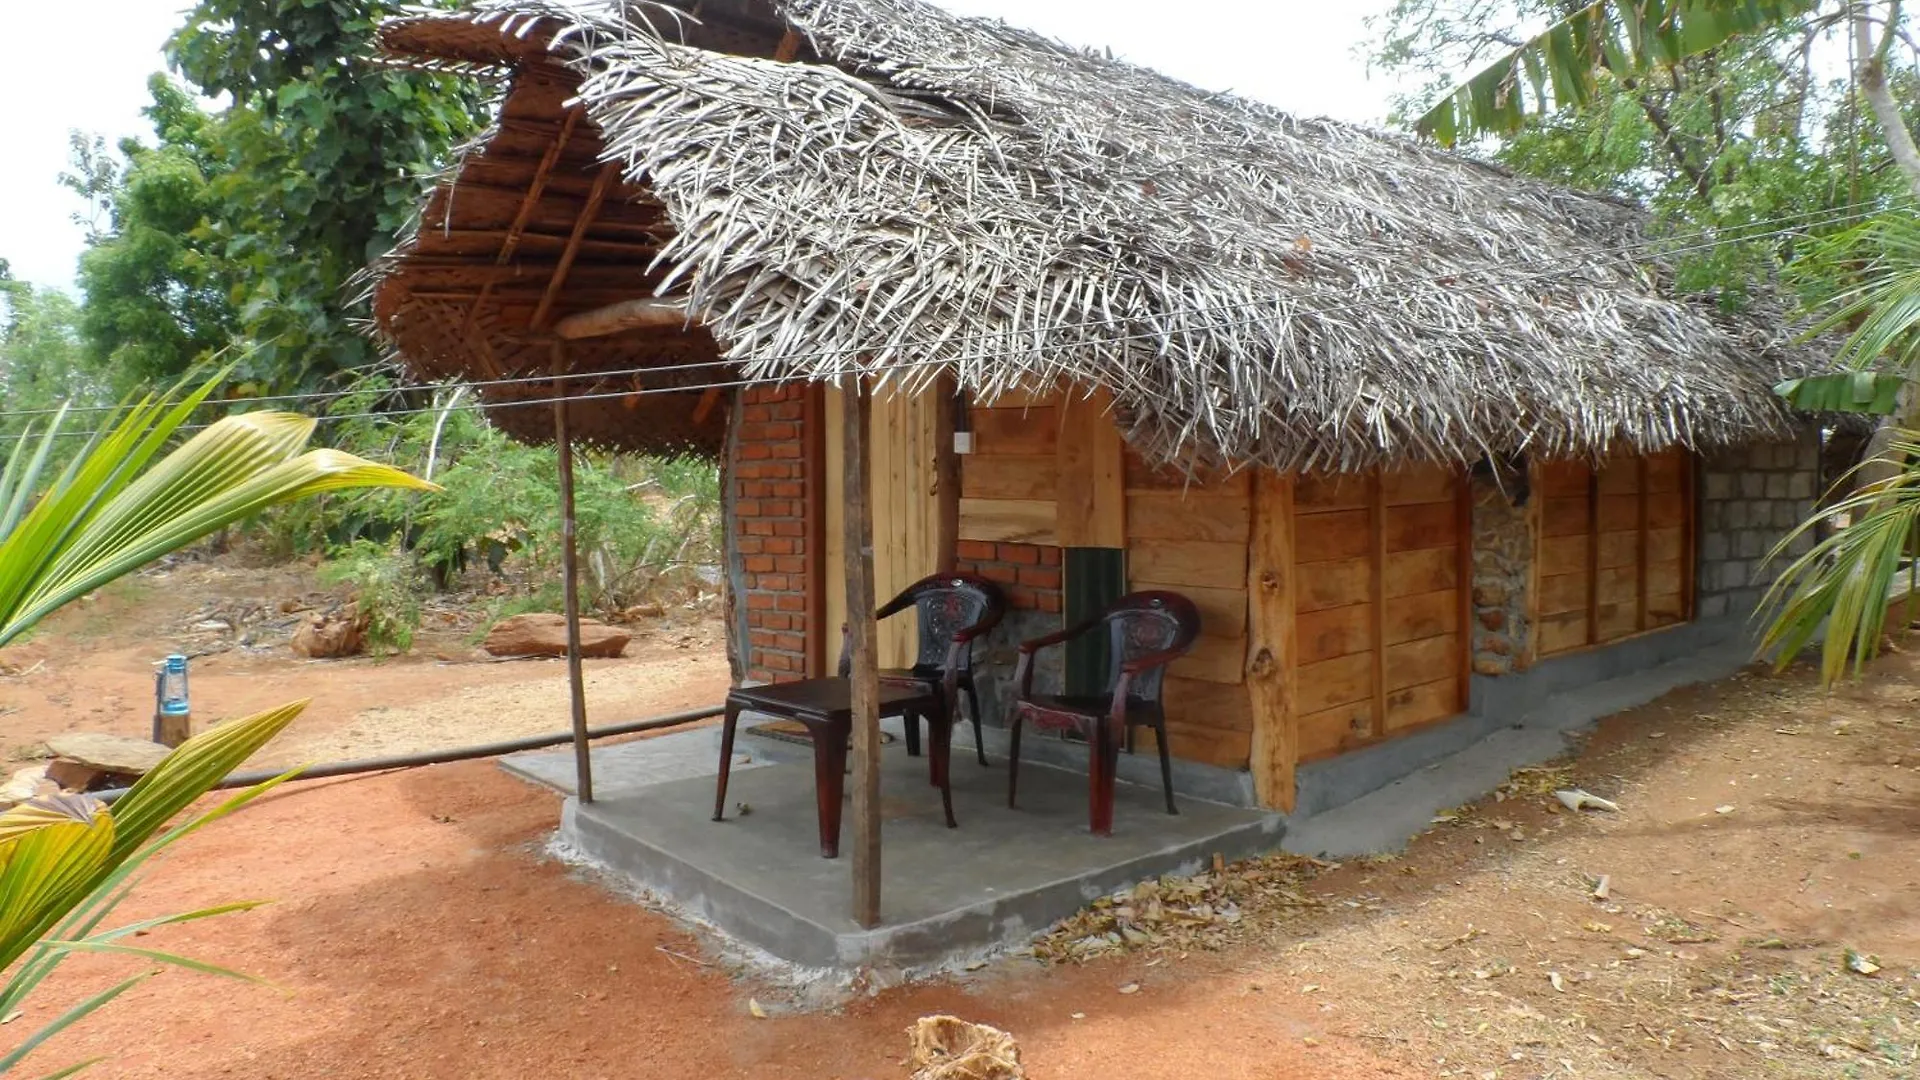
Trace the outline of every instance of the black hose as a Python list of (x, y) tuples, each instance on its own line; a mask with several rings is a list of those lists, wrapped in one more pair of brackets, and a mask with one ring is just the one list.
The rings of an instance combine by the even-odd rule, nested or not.
[[(507, 754), (569, 743), (574, 737), (571, 729), (516, 739), (452, 749), (321, 764), (301, 770), (296, 779), (307, 780), (370, 772), (417, 767)], [(724, 706), (715, 705), (626, 723), (588, 729), (587, 738), (594, 739), (653, 731), (682, 726), (723, 714)], [(279, 777), (286, 770), (263, 770), (254, 772), (231, 774), (214, 785), (211, 791), (251, 786)], [(90, 793), (92, 797), (110, 803), (124, 795), (131, 788), (117, 788)]]

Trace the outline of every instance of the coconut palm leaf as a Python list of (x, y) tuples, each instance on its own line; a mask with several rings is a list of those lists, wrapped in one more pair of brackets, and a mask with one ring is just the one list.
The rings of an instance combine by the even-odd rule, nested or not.
[(1528, 113), (1588, 104), (1597, 92), (1599, 71), (1629, 76), (1712, 49), (1738, 35), (1762, 30), (1817, 7), (1817, 0), (1595, 0), (1570, 13), (1518, 47), (1472, 75), (1415, 121), (1417, 131), (1445, 145), (1519, 129)]
[[(179, 914), (149, 918), (104, 931), (97, 928), (130, 891), (132, 874), (149, 858), (198, 829), (242, 807), (294, 774), (287, 774), (241, 792), (152, 839), (155, 832), (242, 763), (300, 713), (305, 700), (208, 729), (182, 743), (110, 808), (87, 796), (63, 796), (34, 800), (0, 814), (0, 970), (13, 969), (0, 991), (0, 1016), (19, 1006), (68, 956), (80, 952), (127, 954), (207, 974), (246, 979), (252, 976), (171, 953), (123, 944), (122, 939), (169, 924), (197, 920), (259, 906), (259, 902), (226, 903)], [(86, 1000), (60, 1016), (0, 1062), (0, 1074), (48, 1037), (110, 1001), (138, 978)]]
[[(0, 1074), (4, 1074), (51, 1037), (82, 1019), (129, 989), (150, 977), (150, 973), (144, 973), (126, 979), (75, 1004), (54, 1020), (41, 1028), (11, 1051), (0, 1058)], [(96, 1058), (57, 1071), (43, 1079), (48, 1080), (74, 1075), (102, 1059)]]
[[(1904, 564), (1908, 546), (1920, 517), (1920, 467), (1910, 463), (1920, 454), (1920, 433), (1904, 431), (1888, 446), (1887, 457), (1907, 463), (1887, 482), (1867, 486), (1821, 512), (1852, 515), (1852, 522), (1792, 561), (1768, 589), (1759, 609), (1769, 621), (1760, 646), (1782, 668), (1820, 638), (1822, 681), (1831, 684), (1851, 672), (1857, 675), (1863, 665), (1879, 653), (1894, 577)], [(1772, 550), (1769, 559), (1785, 559), (1798, 537), (1818, 527), (1819, 516), (1804, 523)]]
[(1797, 409), (1810, 412), (1844, 412), (1891, 416), (1897, 410), (1899, 393), (1909, 380), (1904, 376), (1885, 372), (1855, 371), (1803, 377), (1786, 380), (1776, 385), (1775, 391)]
[(0, 646), (8, 642), (58, 607), (164, 554), (269, 506), (332, 490), (379, 486), (434, 490), (434, 486), (400, 471), (333, 450), (300, 451), (313, 432), (313, 419), (285, 413), (257, 413), (220, 419), (157, 461), (155, 457), (214, 384), (210, 382), (177, 403), (149, 400), (130, 407), (21, 515), (13, 509), (28, 502), (47, 461), (46, 448), (59, 431), (58, 418), (43, 435), (40, 449), (22, 466), (22, 443), (17, 443), (0, 481)]

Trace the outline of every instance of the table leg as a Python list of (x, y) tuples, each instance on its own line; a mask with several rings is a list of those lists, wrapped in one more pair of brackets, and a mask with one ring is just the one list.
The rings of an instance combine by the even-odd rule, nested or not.
[(808, 722), (815, 757), (818, 828), (822, 857), (830, 859), (837, 858), (844, 790), (844, 778), (848, 755), (849, 725)]
[(712, 820), (717, 821), (723, 820), (725, 800), (730, 776), (731, 761), (740, 706), (729, 700), (725, 707), (718, 770), (715, 806)]

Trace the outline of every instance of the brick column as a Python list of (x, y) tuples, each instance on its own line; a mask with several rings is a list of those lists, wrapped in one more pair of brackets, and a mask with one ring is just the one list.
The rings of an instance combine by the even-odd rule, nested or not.
[(732, 515), (729, 559), (733, 561), (746, 639), (739, 649), (746, 680), (764, 682), (802, 678), (807, 666), (809, 547), (805, 512), (808, 483), (822, 479), (806, 477), (804, 384), (746, 388), (744, 392), (737, 431), (730, 443), (733, 460), (729, 478)]

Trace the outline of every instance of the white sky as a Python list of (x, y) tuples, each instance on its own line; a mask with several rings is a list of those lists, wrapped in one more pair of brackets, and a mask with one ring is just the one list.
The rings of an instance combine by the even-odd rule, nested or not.
[[(1362, 19), (1385, 8), (1390, 0), (1242, 0), (1243, 11), (1227, 13), (1216, 4), (1188, 18), (1182, 6), (1142, 0), (936, 0), (960, 13), (998, 17), (1076, 45), (1099, 47), (1207, 89), (1228, 90), (1298, 113), (1377, 123), (1384, 119), (1390, 87), (1380, 79), (1368, 80), (1364, 58), (1355, 49), (1368, 38)], [(69, 129), (105, 136), (110, 145), (131, 134), (151, 142), (151, 131), (139, 111), (148, 103), (145, 80), (164, 66), (160, 46), (181, 21), (189, 0), (77, 0), (66, 21), (85, 39), (80, 52), (26, 35), (0, 66), (0, 142), (9, 152), (0, 182), (0, 257), (9, 260), (16, 277), (43, 285), (71, 288), (84, 231), (70, 219), (83, 206), (55, 177), (67, 167)], [(43, 24), (45, 11), (22, 0), (0, 0), (0, 23), (23, 28)]]

